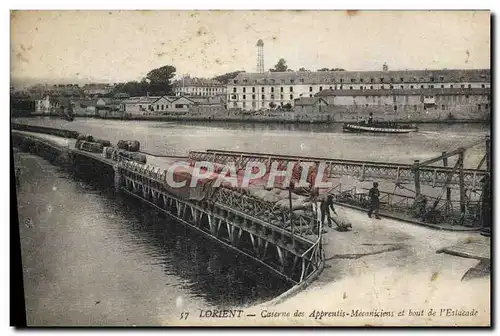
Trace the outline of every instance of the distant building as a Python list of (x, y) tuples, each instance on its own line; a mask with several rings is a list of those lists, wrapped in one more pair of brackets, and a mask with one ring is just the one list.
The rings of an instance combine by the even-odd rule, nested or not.
[(477, 70), (447, 70), (359, 71), (279, 72), (253, 73), (241, 73), (228, 82), (227, 89), (228, 108), (236, 108), (247, 110), (269, 109), (272, 104), (282, 106), (288, 103), (294, 104), (295, 99), (303, 97), (311, 97), (324, 90), (358, 91), (434, 89), (490, 89), (491, 77), (489, 69), (479, 69)]
[(92, 84), (87, 84), (83, 86), (83, 91), (86, 96), (102, 95), (106, 95), (112, 92), (114, 87), (110, 84), (102, 83), (90, 83)]
[(178, 113), (181, 112), (188, 112), (191, 106), (198, 104), (196, 102), (188, 97), (180, 96), (182, 97), (172, 96), (148, 96), (144, 97), (131, 97), (120, 102), (120, 110), (127, 114), (136, 115), (159, 115), (172, 112)]
[(218, 81), (210, 79), (186, 77), (173, 83), (174, 92), (176, 96), (213, 96), (226, 93), (226, 86)]

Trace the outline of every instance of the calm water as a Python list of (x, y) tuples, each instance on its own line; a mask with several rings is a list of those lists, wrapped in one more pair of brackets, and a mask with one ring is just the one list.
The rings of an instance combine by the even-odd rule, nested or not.
[(40, 158), (26, 153), (15, 153), (15, 164), (20, 170), (20, 184), (18, 188), (18, 203), (27, 317), (28, 325), (158, 325), (178, 316), (186, 309), (194, 313), (199, 308), (227, 308), (254, 304), (276, 297), (290, 286), (278, 278), (269, 270), (245, 258), (223, 248), (141, 204), (138, 200), (116, 195), (112, 192), (85, 182)]
[[(253, 304), (272, 298), (287, 289), (287, 285), (270, 272), (231, 252), (218, 247), (206, 238), (201, 237), (144, 206), (140, 202), (91, 185), (35, 156), (23, 153), (15, 153), (16, 166), (21, 168), (18, 200), (28, 324), (40, 325), (154, 325), (162, 323), (186, 309), (241, 306)], [(480, 139), (489, 133), (489, 125), (471, 124), (445, 125), (421, 125), (418, 133), (386, 136), (342, 133), (341, 125), (282, 125), (218, 123), (129, 122), (92, 119), (76, 119), (73, 123), (59, 119), (40, 118), (15, 120), (31, 124), (69, 129), (117, 142), (121, 139), (138, 139), (144, 151), (185, 156), (190, 150), (223, 149), (351, 159), (411, 163), (416, 159), (424, 160)], [(467, 152), (465, 163), (467, 167), (475, 167), (484, 153), (483, 145)]]
[[(42, 118), (34, 119), (29, 118), (16, 120), (31, 124), (68, 129), (90, 134), (116, 142), (121, 139), (138, 139), (143, 149), (153, 152), (175, 155), (185, 155), (191, 150), (219, 149), (288, 154), (345, 159), (351, 159), (411, 163), (416, 159), (423, 160), (439, 155), (444, 151), (452, 150), (469, 144), (489, 134), (489, 126), (484, 124), (457, 124), (453, 125), (437, 124), (419, 124), (419, 132), (399, 135), (375, 135), (342, 133), (342, 124), (322, 125), (290, 125), (268, 124), (220, 123), (189, 123), (141, 121), (133, 122), (93, 119), (77, 119), (73, 122), (57, 119)], [(484, 146), (468, 150), (465, 164), (469, 167), (476, 167), (484, 154)]]

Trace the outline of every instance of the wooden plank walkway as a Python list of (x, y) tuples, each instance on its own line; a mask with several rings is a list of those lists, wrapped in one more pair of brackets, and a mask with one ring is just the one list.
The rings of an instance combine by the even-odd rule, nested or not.
[(491, 259), (490, 255), (491, 247), (490, 238), (486, 239), (483, 239), (479, 241), (461, 243), (453, 246), (443, 248), (437, 251), (437, 253), (444, 253), (456, 256), (467, 258), (476, 259), (482, 261), (490, 261)]

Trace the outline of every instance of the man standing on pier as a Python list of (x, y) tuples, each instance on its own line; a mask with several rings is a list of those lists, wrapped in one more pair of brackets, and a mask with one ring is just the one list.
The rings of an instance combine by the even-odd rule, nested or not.
[(330, 214), (330, 208), (336, 215), (336, 212), (333, 205), (333, 196), (331, 195), (327, 195), (327, 197), (323, 198), (323, 199), (320, 206), (321, 214), (321, 222), (324, 226), (325, 218), (325, 216), (328, 220), (328, 226), (332, 228), (332, 221), (333, 221)]
[(373, 212), (375, 213), (376, 219), (380, 219), (379, 214), (379, 199), (380, 193), (378, 189), (378, 182), (374, 182), (373, 187), (369, 190), (370, 206), (369, 204), (368, 216), (370, 219)]

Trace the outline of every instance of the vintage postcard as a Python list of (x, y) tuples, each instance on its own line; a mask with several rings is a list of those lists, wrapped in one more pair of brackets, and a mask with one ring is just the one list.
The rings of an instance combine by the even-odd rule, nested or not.
[(151, 10), (147, 11), (11, 11), (11, 72), (10, 101), (12, 158), (17, 213), (10, 234), (19, 234), (21, 299), (26, 326), (491, 326), (491, 108), (490, 11), (292, 11)]

